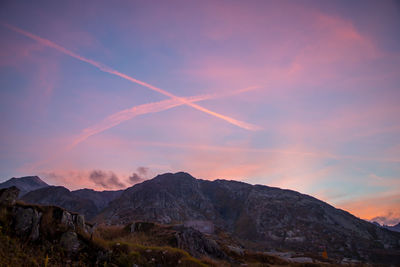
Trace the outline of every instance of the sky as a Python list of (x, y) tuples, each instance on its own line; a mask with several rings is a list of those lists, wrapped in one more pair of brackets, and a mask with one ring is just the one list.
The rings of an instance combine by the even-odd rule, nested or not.
[(375, 1), (0, 1), (0, 183), (12, 177), (37, 175), (50, 184), (65, 186), (70, 189), (91, 188), (98, 190), (113, 190), (127, 187), (161, 173), (184, 171), (200, 179), (226, 179), (291, 189), (316, 197), (361, 218), (391, 225), (400, 221), (400, 36), (400, 5), (398, 1)]

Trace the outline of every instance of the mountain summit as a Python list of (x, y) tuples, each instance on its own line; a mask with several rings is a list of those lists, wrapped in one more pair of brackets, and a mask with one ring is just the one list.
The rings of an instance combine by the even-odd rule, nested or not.
[(7, 188), (12, 186), (16, 186), (20, 191), (20, 196), (22, 196), (27, 193), (34, 190), (49, 186), (49, 185), (42, 180), (37, 176), (28, 176), (24, 177), (16, 178), (14, 177), (2, 183), (0, 183), (0, 189), (3, 188)]

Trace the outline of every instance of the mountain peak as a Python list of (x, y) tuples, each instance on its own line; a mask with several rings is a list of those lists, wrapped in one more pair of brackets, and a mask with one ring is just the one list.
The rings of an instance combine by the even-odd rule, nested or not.
[(18, 180), (22, 182), (28, 183), (34, 185), (32, 184), (48, 186), (48, 184), (46, 183), (37, 176), (23, 176), (25, 177), (15, 178), (11, 178), (15, 180), (14, 181)]
[(0, 183), (0, 188), (7, 188), (12, 186), (16, 186), (21, 191), (20, 196), (24, 195), (28, 192), (41, 188), (49, 186), (49, 185), (42, 180), (37, 176), (27, 176), (23, 177), (17, 178), (14, 177), (2, 183)]
[(178, 172), (176, 173), (166, 173), (158, 175), (153, 179), (156, 180), (161, 181), (166, 180), (174, 181), (181, 180), (197, 180), (193, 176), (188, 173), (184, 172)]

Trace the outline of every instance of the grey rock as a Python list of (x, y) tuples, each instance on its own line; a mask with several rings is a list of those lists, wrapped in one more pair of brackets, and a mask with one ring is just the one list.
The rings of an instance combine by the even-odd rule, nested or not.
[(196, 230), (192, 228), (188, 228), (181, 226), (178, 230), (175, 235), (177, 242), (177, 247), (188, 251), (192, 255), (196, 257), (200, 257), (206, 255), (215, 258), (227, 259), (227, 256), (222, 250), (215, 240), (207, 238), (201, 232)]
[(1, 189), (0, 190), (0, 205), (9, 206), (11, 206), (15, 204), (17, 199), (20, 192), (20, 191), (17, 187), (13, 186), (12, 187)]
[(74, 220), (73, 222), (73, 217), (69, 212), (65, 211), (63, 211), (61, 220), (61, 224), (62, 224), (68, 227), (68, 228), (75, 229)]
[(130, 225), (130, 231), (131, 233), (138, 232), (147, 232), (152, 229), (155, 225), (154, 223), (150, 222), (135, 222)]
[(64, 233), (63, 233), (60, 239), (60, 244), (66, 251), (71, 252), (76, 252), (79, 250), (80, 246), (80, 242), (76, 233), (77, 232), (72, 231), (68, 231)]
[(15, 224), (14, 228), (18, 236), (25, 237), (33, 241), (37, 240), (39, 238), (40, 218), (41, 220), (42, 213), (37, 210), (33, 208), (27, 207), (17, 207), (13, 209)]
[(241, 256), (245, 255), (244, 254), (244, 249), (241, 248), (236, 246), (227, 246), (227, 247), (230, 251), (235, 253)]

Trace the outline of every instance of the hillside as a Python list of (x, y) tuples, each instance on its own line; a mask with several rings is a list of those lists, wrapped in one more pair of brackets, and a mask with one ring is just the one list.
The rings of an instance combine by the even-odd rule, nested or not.
[[(124, 227), (138, 221), (156, 223), (164, 227), (180, 225), (197, 231), (229, 247), (240, 250), (244, 249), (288, 257), (297, 253), (308, 255), (321, 255), (326, 251), (329, 258), (337, 262), (352, 261), (383, 263), (400, 263), (400, 233), (392, 231), (360, 219), (343, 210), (337, 209), (330, 205), (313, 197), (294, 191), (259, 185), (252, 185), (237, 181), (219, 180), (212, 181), (196, 179), (189, 174), (181, 172), (163, 174), (121, 191), (106, 191), (100, 192), (88, 189), (70, 191), (63, 187), (48, 186), (27, 193), (21, 200), (25, 202), (43, 205), (55, 205), (81, 214), (100, 225), (115, 225), (115, 227)], [(196, 254), (196, 250), (191, 250), (192, 255)]]
[(97, 221), (112, 224), (122, 224), (137, 220), (151, 221), (164, 224), (183, 223), (193, 221), (211, 222), (217, 228), (222, 230), (239, 239), (246, 247), (267, 250), (281, 249), (316, 253), (320, 253), (326, 249), (331, 258), (351, 258), (363, 261), (384, 261), (392, 258), (399, 262), (400, 240), (400, 234), (376, 226), (317, 199), (294, 191), (258, 185), (251, 185), (241, 182), (221, 180), (209, 181), (196, 179), (186, 173), (167, 173), (129, 188), (117, 199), (112, 202), (102, 213), (97, 216)]
[(86, 223), (83, 216), (58, 207), (26, 204), (16, 201), (20, 190), (14, 186), (9, 188), (0, 190), (0, 266), (163, 266), (167, 267), (182, 266), (204, 267), (209, 266), (236, 266), (249, 265), (253, 266), (280, 265), (302, 266), (301, 264), (291, 263), (276, 256), (248, 251), (238, 248), (235, 252), (224, 244), (234, 245), (229, 239), (207, 236), (192, 228), (180, 225), (172, 226), (166, 226), (143, 222), (135, 222), (122, 227), (96, 226)]

